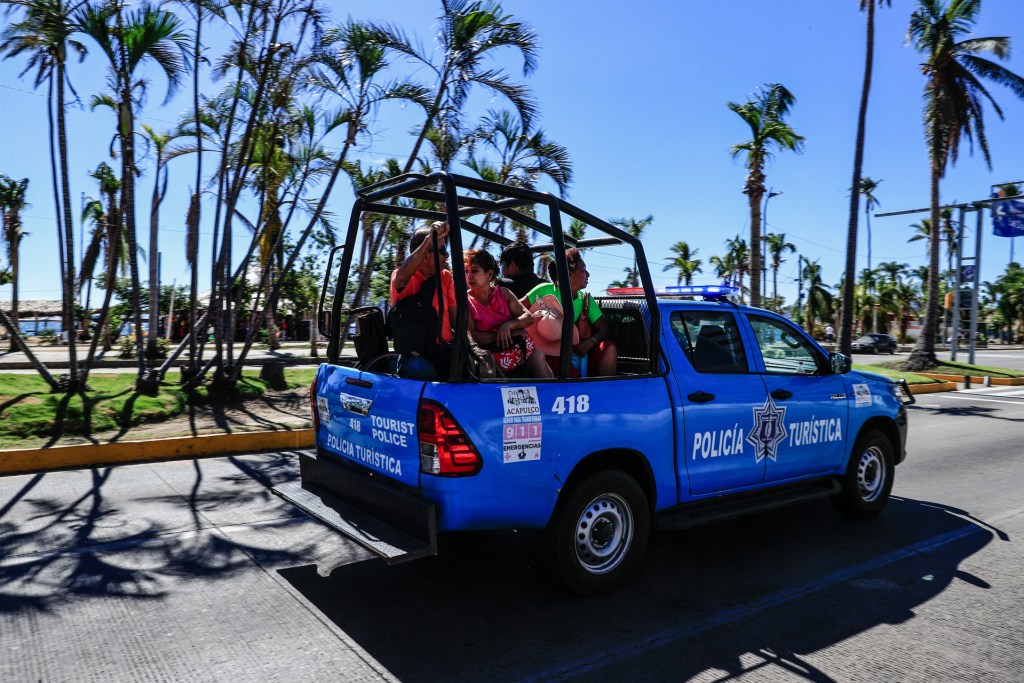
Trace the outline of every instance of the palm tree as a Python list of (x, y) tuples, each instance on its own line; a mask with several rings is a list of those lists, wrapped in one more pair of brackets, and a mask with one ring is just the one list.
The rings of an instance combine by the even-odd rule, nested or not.
[[(196, 351), (197, 331), (195, 327), (197, 319), (199, 226), (201, 218), (201, 189), (203, 182), (203, 130), (197, 123), (194, 131), (196, 143), (196, 165), (195, 184), (190, 197), (190, 202), (186, 217), (186, 233), (185, 256), (191, 272), (191, 279), (189, 295), (189, 376), (195, 374), (199, 360)], [(204, 12), (224, 18), (224, 13), (217, 0), (178, 0), (180, 4), (193, 11), (195, 26), (192, 58), (193, 72), (193, 90), (192, 94), (193, 118), (196, 122), (200, 121), (200, 76), (203, 57), (202, 29), (205, 18)]]
[[(1024, 98), (1024, 79), (995, 62), (979, 57), (979, 53), (990, 53), (1000, 60), (1009, 57), (1009, 39), (1004, 37), (970, 38), (957, 40), (972, 31), (981, 0), (953, 0), (948, 5), (942, 0), (918, 0), (918, 8), (912, 15), (908, 32), (908, 41), (927, 57), (921, 72), (926, 76), (924, 125), (930, 163), (931, 187), (930, 197), (931, 225), (938, 226), (940, 219), (939, 184), (949, 161), (957, 162), (961, 135), (972, 141), (977, 140), (987, 164), (992, 166), (984, 128), (982, 103), (987, 100), (1001, 119), (1002, 110), (982, 84), (982, 78), (1007, 86), (1018, 98)], [(905, 366), (909, 370), (925, 370), (937, 365), (934, 349), (939, 307), (939, 235), (931, 234), (929, 253), (930, 274), (924, 326), (913, 351)]]
[(739, 234), (734, 237), (726, 241), (727, 251), (726, 259), (732, 266), (732, 271), (733, 285), (738, 287), (740, 291), (740, 297), (741, 303), (744, 299), (744, 280), (746, 275), (749, 271), (750, 259), (750, 250), (746, 241), (741, 238)]
[[(151, 143), (155, 165), (154, 185), (151, 202), (150, 222), (149, 257), (149, 316), (147, 340), (145, 354), (151, 360), (157, 357), (157, 341), (159, 324), (159, 275), (158, 266), (159, 244), (158, 240), (159, 218), (159, 210), (167, 191), (168, 178), (167, 167), (169, 144), (174, 138), (173, 133), (158, 133), (148, 125), (143, 125), (147, 140)], [(168, 327), (173, 323), (168, 320)]]
[(907, 342), (907, 329), (910, 319), (915, 315), (920, 302), (920, 296), (916, 287), (901, 280), (888, 290), (889, 296), (896, 310), (896, 314), (899, 331), (899, 340), (902, 344)]
[(871, 213), (880, 203), (874, 193), (881, 181), (865, 176), (861, 178), (858, 187), (857, 194), (865, 196), (865, 217), (867, 232), (867, 268), (872, 269), (872, 241), (870, 217)]
[[(639, 240), (643, 233), (653, 222), (653, 215), (649, 215), (642, 219), (638, 220), (634, 218), (622, 218), (610, 219), (609, 222), (619, 227)], [(631, 287), (639, 287), (639, 273), (637, 260), (635, 258), (632, 270), (632, 281)]]
[[(575, 241), (578, 242), (584, 239), (587, 227), (586, 223), (579, 219), (573, 218), (570, 222), (568, 231), (568, 235)], [(580, 250), (585, 252), (585, 248)]]
[(441, 0), (442, 14), (438, 33), (440, 62), (435, 64), (429, 55), (414, 48), (399, 28), (392, 26), (371, 26), (380, 45), (423, 63), (434, 75), (431, 98), (427, 107), (425, 120), (420, 127), (412, 150), (403, 170), (409, 173), (418, 158), (421, 146), (429, 130), (436, 128), (458, 133), (463, 130), (463, 109), (473, 84), (481, 85), (502, 95), (512, 103), (527, 130), (537, 108), (526, 87), (512, 83), (500, 69), (486, 68), (484, 62), (487, 57), (493, 57), (499, 48), (508, 47), (518, 50), (523, 59), (523, 75), (527, 76), (536, 69), (537, 37), (533, 29), (517, 21), (496, 2), (457, 0)]
[(815, 318), (819, 318), (824, 322), (828, 321), (833, 304), (833, 296), (828, 286), (824, 284), (821, 275), (821, 268), (819, 262), (805, 259), (803, 271), (801, 276), (807, 287), (806, 320), (806, 330), (813, 335)]
[(771, 266), (773, 273), (773, 302), (778, 309), (777, 278), (778, 270), (785, 261), (782, 257), (787, 251), (793, 253), (796, 249), (795, 245), (786, 241), (786, 237), (785, 233), (770, 233), (765, 236), (768, 251), (771, 257)]
[[(957, 250), (958, 238), (958, 226), (952, 219), (952, 209), (946, 208), (941, 210), (941, 226), (939, 239), (940, 243), (945, 241), (947, 253), (947, 270), (952, 271), (952, 265), (953, 257)], [(930, 253), (931, 220), (926, 218), (911, 225), (915, 232), (907, 241), (911, 242), (925, 240), (926, 256)]]
[[(30, 205), (26, 201), (26, 195), (29, 179), (27, 178), (17, 181), (0, 173), (0, 214), (2, 214), (2, 232), (0, 236), (5, 246), (8, 260), (10, 265), (12, 290), (10, 320), (16, 328), (18, 324), (19, 280), (19, 261), (20, 243), (27, 234), (22, 229), (21, 212)], [(10, 351), (17, 351), (17, 346), (12, 334)]]
[(748, 197), (751, 224), (750, 243), (751, 305), (760, 306), (761, 232), (761, 200), (765, 192), (765, 178), (764, 167), (767, 160), (771, 158), (773, 147), (801, 152), (804, 139), (784, 120), (796, 99), (783, 85), (769, 83), (757, 91), (752, 100), (739, 104), (730, 101), (727, 106), (741, 118), (751, 129), (752, 139), (731, 147), (732, 157), (745, 155), (745, 163), (748, 170), (743, 191)]
[(727, 253), (725, 257), (714, 255), (709, 258), (709, 263), (714, 269), (716, 279), (719, 279), (723, 285), (730, 284), (733, 276), (734, 268), (735, 264), (732, 263)]
[(72, 38), (78, 30), (73, 16), (86, 0), (5, 0), (9, 11), (22, 11), (20, 19), (8, 25), (0, 38), (0, 54), (5, 58), (26, 54), (30, 57), (25, 72), (36, 69), (35, 87), (48, 82), (48, 96), (47, 100), (51, 164), (53, 178), (62, 279), (64, 329), (68, 332), (69, 374), (66, 388), (69, 393), (85, 388), (80, 381), (74, 330), (74, 289), (75, 281), (73, 225), (71, 213), (71, 198), (68, 167), (68, 149), (65, 116), (65, 89), (68, 85), (66, 63), (69, 50), (77, 53), (84, 60), (85, 46)]
[(556, 143), (546, 136), (543, 130), (534, 130), (523, 124), (518, 115), (507, 110), (498, 111), (489, 110), (469, 137), (470, 167), (481, 163), (475, 153), (482, 144), (497, 155), (498, 161), (492, 165), (497, 167), (499, 182), (534, 190), (540, 178), (547, 178), (555, 184), (561, 197), (565, 197), (572, 180), (573, 173), (572, 162), (566, 148)]
[(159, 382), (159, 377), (146, 377), (146, 358), (143, 349), (141, 306), (139, 300), (139, 281), (137, 237), (135, 219), (135, 134), (134, 111), (146, 89), (147, 81), (138, 77), (137, 71), (145, 61), (154, 61), (160, 68), (168, 82), (166, 102), (172, 97), (188, 67), (188, 41), (181, 23), (173, 14), (145, 4), (130, 12), (117, 0), (93, 7), (87, 7), (75, 13), (75, 18), (83, 33), (93, 38), (108, 61), (108, 85), (111, 93), (93, 97), (92, 106), (110, 106), (117, 114), (117, 136), (121, 151), (121, 213), (125, 238), (129, 251), (133, 316), (135, 323), (135, 344), (139, 365), (138, 385), (149, 388)]
[(887, 275), (886, 283), (892, 285), (896, 285), (900, 280), (903, 275), (907, 274), (908, 270), (908, 265), (904, 263), (898, 263), (894, 261), (884, 262), (878, 265), (877, 272)]
[(675, 255), (671, 260), (669, 264), (664, 267), (662, 271), (668, 271), (673, 269), (677, 269), (677, 286), (684, 280), (687, 286), (691, 285), (693, 277), (697, 272), (703, 272), (701, 266), (703, 261), (695, 258), (700, 249), (691, 249), (685, 241), (680, 241), (671, 246), (671, 250)]
[[(379, 32), (371, 26), (350, 21), (340, 26), (326, 30), (313, 48), (313, 61), (308, 70), (309, 87), (322, 96), (338, 100), (338, 109), (327, 125), (328, 132), (344, 125), (344, 142), (317, 208), (321, 213), (340, 173), (345, 170), (357, 184), (378, 182), (388, 176), (381, 172), (368, 171), (364, 176), (356, 166), (349, 166), (348, 153), (363, 135), (367, 134), (371, 119), (383, 102), (393, 100), (414, 103), (426, 109), (429, 105), (430, 95), (426, 88), (403, 79), (394, 81), (381, 82), (381, 77), (389, 65), (386, 56), (386, 45), (381, 42)], [(364, 263), (372, 264), (378, 251), (365, 254)], [(399, 169), (389, 160), (388, 164), (392, 173), (397, 174)], [(369, 242), (384, 243), (372, 237), (364, 245), (364, 250)], [(319, 220), (319, 213), (312, 218)]]
[[(498, 111), (490, 110), (466, 139), (469, 155), (466, 165), (484, 179), (533, 190), (542, 178), (547, 178), (555, 184), (561, 197), (565, 197), (572, 180), (573, 171), (571, 159), (566, 148), (549, 139), (542, 130), (532, 130), (523, 125), (517, 114), (506, 110)], [(504, 235), (507, 219), (503, 216), (498, 216), (497, 233)], [(491, 161), (488, 154), (481, 158), (478, 154), (481, 148), (496, 155), (498, 161)], [(489, 213), (483, 221), (486, 228), (493, 216)]]
[[(861, 177), (863, 162), (867, 111), (873, 73), (875, 0), (858, 0), (859, 9), (867, 12), (866, 33), (865, 63), (857, 127), (847, 235), (845, 276), (842, 294), (842, 307), (844, 311), (852, 311), (855, 281), (853, 275), (856, 271), (856, 260), (859, 194), (863, 185)], [(843, 315), (840, 326), (837, 347), (840, 353), (850, 355), (851, 349), (853, 315)], [(878, 0), (878, 5), (892, 6), (890, 0)], [(868, 223), (868, 242), (870, 255), (870, 223)], [(869, 254), (868, 267), (871, 268)]]

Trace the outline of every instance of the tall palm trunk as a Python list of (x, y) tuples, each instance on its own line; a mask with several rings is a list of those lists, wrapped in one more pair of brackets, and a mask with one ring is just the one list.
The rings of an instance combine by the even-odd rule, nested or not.
[(196, 159), (196, 176), (194, 192), (190, 205), (187, 221), (188, 238), (187, 243), (187, 256), (191, 269), (189, 308), (189, 375), (194, 374), (198, 367), (199, 359), (196, 352), (197, 332), (196, 326), (198, 311), (197, 299), (198, 293), (198, 252), (199, 228), (201, 213), (202, 164), (203, 154), (203, 138), (200, 120), (199, 87), (201, 49), (202, 1), (196, 1), (197, 18), (193, 58), (194, 71), (193, 86), (193, 109), (195, 121), (197, 154)]
[(775, 263), (772, 268), (773, 274), (773, 310), (779, 310), (779, 305), (777, 291), (777, 276), (780, 264)]
[[(127, 85), (127, 75), (122, 75), (124, 88), (119, 105), (120, 136), (122, 159), (121, 213), (124, 226), (124, 236), (128, 250), (131, 305), (134, 329), (136, 355), (138, 360), (138, 370), (137, 383), (141, 385), (145, 382), (146, 366), (142, 328), (142, 315), (140, 297), (140, 286), (137, 237), (135, 218), (135, 175), (134, 122), (130, 99), (131, 95)], [(150, 260), (156, 255), (150, 254)]]
[[(909, 370), (925, 370), (935, 367), (937, 360), (935, 353), (935, 335), (938, 322), (939, 278), (933, 276), (928, 279), (926, 303), (926, 312), (923, 325), (916, 344), (905, 366)], [(939, 188), (941, 173), (940, 165), (942, 156), (939, 134), (934, 128), (930, 131), (931, 143), (930, 203), (932, 226), (938, 226), (940, 218), (939, 199)], [(940, 256), (940, 234), (938, 229), (933, 229), (929, 236), (929, 273), (934, 274), (939, 272)]]
[[(854, 293), (860, 192), (867, 110), (873, 70), (874, 22), (875, 0), (870, 0), (867, 4), (866, 49), (865, 65), (855, 144), (855, 154), (853, 175), (850, 193), (850, 206), (846, 250), (845, 280), (843, 289), (841, 311), (852, 311), (854, 303)], [(839, 352), (847, 355), (851, 353), (853, 315), (843, 315), (839, 331), (838, 344)]]
[(750, 291), (750, 306), (757, 307), (761, 305), (761, 255), (762, 251), (761, 232), (761, 201), (765, 192), (764, 183), (764, 174), (759, 164), (755, 164), (750, 170), (744, 192), (747, 194), (750, 208), (751, 222), (750, 266), (749, 271), (751, 280)]
[[(157, 341), (159, 322), (159, 248), (158, 241), (159, 209), (163, 194), (166, 190), (166, 175), (167, 171), (162, 158), (162, 150), (158, 147), (153, 192), (151, 202), (149, 248), (149, 321), (147, 334), (146, 357), (151, 360), (155, 360), (157, 356)], [(163, 174), (163, 185), (161, 188), (161, 178)]]
[(440, 106), (445, 92), (449, 71), (446, 70), (442, 76), (437, 94), (431, 109), (428, 113), (427, 117), (422, 126), (416, 140), (412, 151), (403, 170), (403, 174), (410, 172), (415, 162), (423, 142), (429, 129), (440, 110)]
[(75, 276), (73, 226), (70, 193), (64, 95), (64, 69), (62, 60), (57, 60), (57, 126), (61, 172), (61, 188), (63, 204), (65, 271), (63, 275), (64, 287), (64, 308), (65, 328), (68, 334), (69, 378), (68, 392), (76, 392), (81, 390), (77, 357), (74, 306)]

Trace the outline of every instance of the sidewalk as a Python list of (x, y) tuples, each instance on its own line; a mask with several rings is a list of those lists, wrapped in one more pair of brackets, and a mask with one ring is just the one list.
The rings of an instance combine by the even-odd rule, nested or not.
[[(244, 360), (244, 365), (258, 367), (271, 362), (282, 362), (288, 365), (317, 365), (322, 362), (326, 353), (326, 341), (318, 345), (319, 358), (311, 357), (311, 347), (308, 341), (289, 341), (282, 343), (281, 348), (271, 352), (264, 344), (254, 345)], [(69, 369), (67, 345), (29, 346), (32, 352), (50, 371)], [(127, 359), (119, 357), (119, 352), (116, 347), (105, 355), (97, 353), (91, 372), (124, 369), (133, 369), (138, 367), (138, 361), (134, 358)], [(0, 372), (27, 370), (35, 371), (26, 354), (20, 352), (0, 352)], [(187, 363), (187, 351), (176, 359), (172, 367), (177, 368)], [(204, 359), (209, 359), (214, 352), (213, 344), (207, 344), (204, 350)], [(79, 361), (83, 359), (88, 347), (79, 345), (77, 349)], [(236, 356), (241, 349), (241, 345), (237, 345), (235, 349)]]

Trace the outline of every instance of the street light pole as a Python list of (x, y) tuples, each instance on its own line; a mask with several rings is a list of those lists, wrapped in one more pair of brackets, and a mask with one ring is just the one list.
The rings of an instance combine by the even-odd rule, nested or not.
[(770, 186), (765, 197), (762, 215), (762, 228), (761, 233), (762, 251), (762, 299), (766, 299), (767, 287), (767, 264), (768, 260), (767, 251), (767, 215), (768, 203), (771, 198), (782, 194), (782, 191), (777, 192), (773, 192)]
[(802, 305), (803, 293), (802, 264), (802, 255), (798, 254), (798, 291), (797, 314), (797, 321), (798, 327), (803, 327)]

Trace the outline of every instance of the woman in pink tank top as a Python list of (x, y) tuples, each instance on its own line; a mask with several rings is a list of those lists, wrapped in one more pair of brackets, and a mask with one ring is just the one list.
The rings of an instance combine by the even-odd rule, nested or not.
[(524, 366), (533, 377), (552, 378), (553, 374), (543, 354), (535, 353), (532, 339), (524, 331), (535, 322), (532, 315), (509, 290), (494, 284), (498, 268), (495, 259), (485, 250), (477, 249), (465, 252), (465, 263), (470, 305), (469, 331), (475, 341), (483, 348), (491, 352), (498, 367), (505, 373)]

